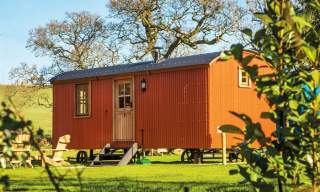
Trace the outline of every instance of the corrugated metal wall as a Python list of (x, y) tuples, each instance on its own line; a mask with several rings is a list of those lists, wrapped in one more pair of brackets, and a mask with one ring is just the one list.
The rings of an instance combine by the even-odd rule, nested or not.
[[(152, 72), (147, 75), (139, 74), (134, 77), (135, 97), (135, 116), (136, 140), (141, 144), (142, 140), (141, 135), (141, 129), (144, 129), (144, 143), (146, 148), (160, 148), (164, 147), (173, 148), (209, 147), (211, 143), (208, 126), (208, 67), (194, 69), (187, 69), (174, 71)], [(92, 148), (100, 148), (106, 144), (112, 142), (112, 79), (91, 80), (91, 118), (74, 118), (74, 87), (76, 82), (54, 84), (53, 132), (54, 142), (60, 136), (66, 134), (71, 134), (71, 143), (69, 147), (73, 149)], [(143, 93), (140, 88), (140, 83), (143, 78), (147, 80), (147, 90)], [(115, 142), (115, 146), (123, 146), (123, 143)]]
[(112, 79), (106, 79), (102, 80), (91, 80), (91, 118), (74, 118), (74, 89), (75, 83), (70, 83), (54, 84), (53, 87), (54, 104), (53, 111), (53, 130), (54, 146), (58, 137), (65, 134), (71, 134), (71, 143), (67, 148), (78, 149), (83, 149), (100, 148), (106, 144), (111, 142), (112, 136)]
[[(154, 72), (148, 75), (142, 74), (135, 76), (136, 132), (136, 140), (140, 143), (142, 142), (141, 129), (144, 129), (144, 146), (148, 148), (187, 148), (210, 147), (211, 141), (208, 126), (208, 67), (203, 68), (161, 72)], [(147, 81), (147, 89), (144, 93), (140, 89), (140, 83), (143, 78)]]
[[(238, 88), (238, 64), (234, 61), (216, 61), (210, 65), (210, 69), (206, 66), (199, 68), (173, 70), (169, 71), (154, 71), (134, 74), (134, 81), (135, 133), (136, 141), (142, 144), (142, 128), (144, 132), (144, 147), (149, 148), (221, 148), (221, 134), (217, 132), (217, 127), (223, 124), (234, 124), (243, 127), (243, 122), (228, 112), (233, 111), (248, 114), (255, 121), (260, 121), (268, 134), (275, 128), (271, 122), (260, 118), (260, 113), (269, 109), (266, 102), (257, 98), (254, 88)], [(74, 90), (75, 82), (62, 83), (54, 84), (53, 132), (54, 142), (60, 136), (67, 133), (71, 134), (71, 142), (70, 149), (83, 149), (100, 148), (106, 144), (112, 142), (112, 96), (112, 79), (93, 79), (91, 83), (91, 118), (74, 118)], [(229, 147), (236, 144), (240, 140), (234, 139), (235, 135), (229, 135), (227, 142)], [(144, 93), (140, 87), (140, 83), (143, 78), (147, 81), (147, 89)], [(131, 144), (118, 142), (113, 145), (122, 146), (127, 146)], [(260, 60), (255, 59), (255, 63), (262, 64)]]
[[(230, 113), (230, 111), (234, 111), (238, 113), (243, 113), (252, 118), (254, 122), (261, 122), (263, 128), (268, 135), (274, 130), (275, 126), (272, 122), (265, 119), (260, 118), (261, 112), (270, 110), (267, 103), (264, 99), (259, 99), (256, 94), (254, 83), (251, 88), (242, 88), (238, 86), (238, 67), (240, 66), (235, 60), (231, 60), (227, 61), (215, 61), (210, 67), (209, 74), (210, 94), (209, 92), (210, 102), (209, 106), (210, 110), (210, 132), (213, 138), (212, 143), (212, 147), (217, 148), (222, 148), (221, 135), (218, 131), (218, 127), (224, 124), (231, 124), (236, 125), (242, 128), (244, 127), (244, 123), (238, 118)], [(227, 146), (230, 147), (235, 145), (240, 142), (239, 137), (239, 135), (227, 134)], [(256, 64), (259, 66), (265, 65), (260, 59), (254, 59), (251, 64)]]

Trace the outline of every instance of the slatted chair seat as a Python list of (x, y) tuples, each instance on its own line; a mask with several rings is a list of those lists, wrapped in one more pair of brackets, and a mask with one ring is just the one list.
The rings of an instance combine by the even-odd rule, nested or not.
[(51, 157), (49, 156), (44, 155), (44, 156), (42, 159), (42, 166), (46, 166), (44, 165), (47, 164), (54, 166), (64, 166), (71, 165), (63, 159), (63, 153), (68, 150), (66, 148), (67, 146), (70, 142), (70, 135), (64, 135), (59, 138), (57, 145), (55, 149), (46, 149), (42, 150), (44, 154), (46, 151), (50, 151), (52, 152), (52, 156)]

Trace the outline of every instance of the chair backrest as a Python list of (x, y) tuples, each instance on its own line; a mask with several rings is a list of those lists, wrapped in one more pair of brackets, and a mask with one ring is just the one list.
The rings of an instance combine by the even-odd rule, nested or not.
[(31, 149), (30, 138), (31, 137), (30, 134), (24, 133), (20, 133), (22, 134), (18, 134), (15, 139), (12, 143), (13, 150), (16, 149), (20, 149), (29, 150)]
[[(63, 158), (63, 153), (66, 148), (67, 144), (70, 143), (70, 135), (63, 135), (65, 136), (61, 136), (58, 141), (56, 148), (56, 150), (59, 150), (53, 153), (53, 159), (56, 160), (62, 160)], [(62, 151), (59, 151), (60, 150)]]
[(30, 134), (25, 133), (21, 133), (20, 135), (19, 133), (15, 139), (15, 141), (19, 142), (20, 141), (29, 141), (30, 139)]

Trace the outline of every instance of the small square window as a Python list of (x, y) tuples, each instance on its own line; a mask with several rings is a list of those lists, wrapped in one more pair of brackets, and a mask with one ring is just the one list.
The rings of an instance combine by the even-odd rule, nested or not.
[(83, 83), (85, 84), (77, 84), (75, 88), (76, 96), (76, 116), (88, 116), (89, 114), (89, 84), (87, 83)]
[(243, 69), (239, 67), (239, 74), (238, 72), (239, 76), (239, 87), (251, 87), (251, 81), (248, 73)]

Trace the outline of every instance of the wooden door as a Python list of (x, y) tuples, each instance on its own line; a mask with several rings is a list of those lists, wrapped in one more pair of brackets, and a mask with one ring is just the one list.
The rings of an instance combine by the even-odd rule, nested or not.
[(125, 80), (115, 80), (114, 83), (114, 111), (115, 111), (114, 115), (113, 138), (114, 141), (134, 141), (134, 114), (133, 105), (134, 107), (133, 100), (133, 84), (132, 79), (127, 79)]

